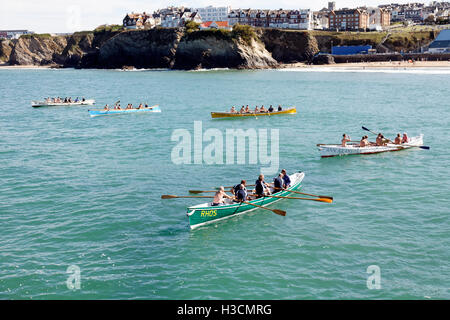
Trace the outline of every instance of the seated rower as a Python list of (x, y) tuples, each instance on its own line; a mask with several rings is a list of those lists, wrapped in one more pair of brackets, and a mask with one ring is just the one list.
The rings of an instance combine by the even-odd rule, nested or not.
[(248, 199), (248, 194), (246, 189), (244, 185), (242, 184), (239, 185), (239, 190), (237, 192), (235, 196), (236, 196), (236, 200), (240, 202), (249, 200)]
[(236, 185), (232, 187), (231, 192), (234, 196), (236, 196), (238, 191), (240, 190), (240, 186), (243, 185), (245, 190), (246, 190), (246, 180), (241, 180), (241, 183)]
[(386, 142), (384, 136), (380, 133), (379, 133), (376, 139), (376, 146), (385, 146), (386, 144)]
[(244, 106), (242, 106), (239, 112), (239, 113), (243, 114), (241, 113), (245, 113), (245, 109)]
[(245, 112), (246, 113), (250, 113), (250, 109), (248, 105), (246, 105)]
[(257, 105), (254, 110), (254, 113), (258, 113), (259, 111), (259, 109)]
[(351, 138), (344, 133), (343, 136), (342, 140), (341, 141), (341, 145), (342, 147), (346, 147), (347, 146), (347, 142), (350, 142), (351, 140)]
[(108, 104), (106, 104), (104, 108), (105, 111), (108, 111), (109, 109)]
[(402, 140), (401, 135), (402, 134), (398, 133), (394, 141), (394, 144), (402, 144)]
[(278, 107), (278, 111), (282, 111), (282, 108), (280, 104)]
[(283, 173), (279, 173), (278, 177), (274, 178), (274, 192), (278, 192), (283, 190), (284, 188)]
[(149, 108), (148, 104), (145, 104), (145, 107), (146, 109)]
[(267, 111), (264, 106), (263, 104), (260, 109), (261, 114), (263, 112), (267, 112)]
[(287, 174), (285, 169), (282, 169), (281, 173), (283, 174), (284, 188), (286, 188), (290, 187), (291, 183), (290, 177)]
[(231, 197), (225, 193), (224, 188), (222, 185), (219, 190), (215, 193), (214, 199), (212, 205), (213, 206), (217, 206), (225, 203), (224, 197), (225, 198), (232, 199), (232, 197)]
[(117, 110), (122, 110), (120, 104), (117, 106)]
[(271, 104), (268, 110), (269, 112), (273, 112), (274, 110), (274, 108), (272, 106)]
[(403, 133), (402, 143), (408, 143), (409, 141), (409, 136), (408, 138), (407, 133)]
[(360, 139), (360, 143), (359, 146), (362, 147), (366, 147), (370, 144), (369, 143), (367, 140), (367, 136), (363, 136), (361, 140)]
[(140, 103), (137, 109), (142, 109), (143, 107), (142, 103)]
[(264, 196), (267, 194), (271, 194), (269, 189), (269, 185), (264, 181), (264, 175), (262, 174), (261, 173), (255, 183), (255, 193), (257, 198), (259, 198)]
[(230, 112), (232, 113), (236, 113), (236, 110), (234, 106), (232, 106)]
[(83, 96), (82, 101), (83, 102), (85, 102), (85, 98)]

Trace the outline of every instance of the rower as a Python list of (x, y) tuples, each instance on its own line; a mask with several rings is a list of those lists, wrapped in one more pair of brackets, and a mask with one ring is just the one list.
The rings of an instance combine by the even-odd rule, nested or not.
[(401, 135), (402, 134), (398, 133), (394, 141), (394, 144), (402, 144), (402, 140)]
[(274, 110), (274, 108), (272, 106), (271, 104), (268, 110), (269, 112), (273, 112)]
[(231, 197), (225, 193), (224, 188), (222, 185), (217, 192), (215, 194), (214, 199), (212, 205), (213, 206), (218, 206), (225, 203), (224, 197), (230, 199), (232, 199), (232, 197)]
[(385, 141), (384, 136), (380, 133), (379, 133), (376, 139), (376, 145), (379, 146), (384, 146), (386, 144)]
[(106, 104), (104, 108), (105, 111), (108, 111), (109, 109), (108, 104)]
[(343, 136), (343, 137), (341, 141), (341, 145), (342, 147), (346, 147), (347, 146), (347, 142), (351, 141), (351, 138), (344, 133)]
[(85, 100), (84, 96), (82, 99), (82, 102), (86, 101)]
[(259, 111), (258, 105), (257, 107), (256, 105), (254, 112), (254, 113), (258, 113)]
[(264, 180), (264, 175), (262, 174), (261, 173), (255, 183), (255, 191), (257, 198), (259, 198), (265, 196), (266, 194), (270, 194), (269, 186)]
[(146, 109), (149, 108), (147, 103), (146, 105), (145, 103), (145, 107)]
[(236, 196), (238, 191), (240, 190), (240, 186), (243, 185), (246, 192), (246, 180), (241, 180), (241, 183), (236, 185), (231, 189), (231, 193)]
[(244, 184), (241, 184), (237, 186), (239, 186), (239, 190), (237, 191), (236, 196), (237, 201), (242, 202), (242, 201), (246, 201), (248, 198), (248, 194)]
[(364, 147), (368, 146), (367, 136), (363, 136), (360, 142), (360, 146), (359, 144), (360, 147)]
[(284, 188), (288, 188), (291, 184), (291, 182), (290, 178), (287, 174), (285, 169), (282, 169), (281, 173), (283, 174)]
[(267, 112), (267, 111), (264, 106), (263, 104), (260, 109), (260, 112)]
[(278, 107), (278, 111), (282, 111), (282, 108), (280, 104)]
[(279, 177), (274, 178), (274, 192), (277, 192), (282, 190), (284, 185), (283, 177), (283, 173), (281, 173), (277, 176)]
[(409, 141), (409, 137), (408, 137), (406, 132), (404, 133), (403, 134), (402, 143), (408, 143)]
[(230, 112), (232, 113), (236, 113), (236, 110), (234, 106), (232, 106)]
[(248, 105), (246, 105), (245, 112), (246, 113), (250, 113), (250, 109)]
[(243, 105), (240, 110), (240, 112), (241, 114), (245, 112), (245, 109)]
[(143, 107), (142, 103), (141, 102), (137, 109), (142, 109)]

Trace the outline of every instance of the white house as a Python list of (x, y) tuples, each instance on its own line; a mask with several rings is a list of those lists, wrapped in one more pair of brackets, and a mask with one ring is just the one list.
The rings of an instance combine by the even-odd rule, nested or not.
[(193, 13), (194, 12), (198, 12), (202, 18), (203, 21), (224, 21), (228, 20), (228, 16), (231, 10), (231, 6), (216, 7), (212, 6), (208, 6), (206, 7), (196, 8), (192, 8)]

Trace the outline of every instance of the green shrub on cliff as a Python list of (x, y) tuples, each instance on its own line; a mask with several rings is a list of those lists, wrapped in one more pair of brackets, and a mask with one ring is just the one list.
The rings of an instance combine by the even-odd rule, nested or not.
[(51, 38), (51, 35), (47, 33), (43, 33), (45, 34), (24, 34), (19, 37), (22, 39), (29, 39), (33, 38), (38, 39), (47, 39)]
[(257, 40), (258, 38), (256, 33), (252, 27), (247, 25), (234, 24), (232, 31), (232, 37), (236, 39), (241, 39), (247, 43), (249, 45), (251, 44), (252, 40)]
[(187, 21), (185, 24), (186, 32), (189, 33), (194, 32), (200, 30), (200, 24), (193, 21)]
[(124, 29), (123, 25), (101, 25), (95, 29), (94, 30), (95, 33), (108, 32), (114, 32), (123, 31)]

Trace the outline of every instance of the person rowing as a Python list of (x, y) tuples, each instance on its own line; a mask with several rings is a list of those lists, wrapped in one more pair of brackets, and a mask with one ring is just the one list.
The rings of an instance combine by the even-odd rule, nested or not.
[(402, 143), (409, 143), (410, 139), (409, 141), (409, 137), (408, 137), (406, 132), (404, 133), (403, 134)]
[(143, 105), (141, 102), (137, 109), (143, 109)]
[(259, 111), (259, 109), (257, 105), (254, 110), (254, 113), (258, 113)]
[(399, 145), (402, 144), (402, 138), (400, 133), (398, 133), (394, 141), (394, 145), (395, 144)]
[(246, 105), (245, 112), (246, 113), (250, 113), (250, 109), (248, 105)]
[(236, 194), (235, 193), (236, 200), (240, 202), (248, 200), (248, 196), (247, 189), (246, 189), (244, 184), (238, 184), (239, 188)]
[(282, 111), (282, 108), (280, 104), (278, 107), (278, 111)]
[(104, 108), (104, 111), (109, 111), (109, 107), (107, 103)]
[(241, 183), (236, 185), (232, 187), (231, 192), (232, 194), (236, 196), (238, 191), (240, 190), (240, 186), (243, 185), (245, 189), (246, 185), (246, 180), (241, 180)]
[(221, 205), (225, 203), (225, 199), (224, 198), (232, 199), (232, 197), (226, 194), (223, 186), (221, 186), (217, 192), (216, 191), (212, 205), (213, 206), (217, 206)]
[(263, 104), (260, 109), (261, 114), (263, 112), (267, 112), (267, 111), (264, 106)]
[(351, 140), (351, 138), (344, 133), (343, 136), (342, 140), (341, 141), (341, 145), (342, 147), (346, 147), (347, 146), (347, 142), (350, 142)]
[(368, 136), (363, 136), (361, 140), (360, 139), (360, 143), (359, 146), (362, 147), (366, 147), (370, 145), (369, 141), (367, 140), (368, 138)]
[(148, 104), (145, 104), (145, 109), (149, 108)]
[(274, 187), (275, 191), (273, 192), (278, 192), (284, 189), (283, 173), (279, 173), (279, 175), (275, 178), (274, 179)]
[(381, 133), (379, 133), (376, 139), (376, 146), (384, 146), (386, 145), (386, 141), (384, 137)]
[(245, 113), (245, 109), (244, 106), (242, 106), (239, 112), (241, 114)]
[(274, 110), (274, 108), (272, 106), (271, 104), (268, 110), (269, 112), (273, 112)]
[(235, 106), (232, 106), (230, 112), (231, 113), (236, 113), (236, 111)]
[(264, 175), (262, 174), (261, 173), (255, 183), (255, 189), (256, 197), (259, 198), (264, 196), (267, 194), (271, 194), (269, 189), (269, 185), (264, 181)]
[(287, 174), (285, 169), (282, 169), (281, 173), (283, 174), (284, 188), (288, 188), (291, 184), (291, 182), (290, 178)]

